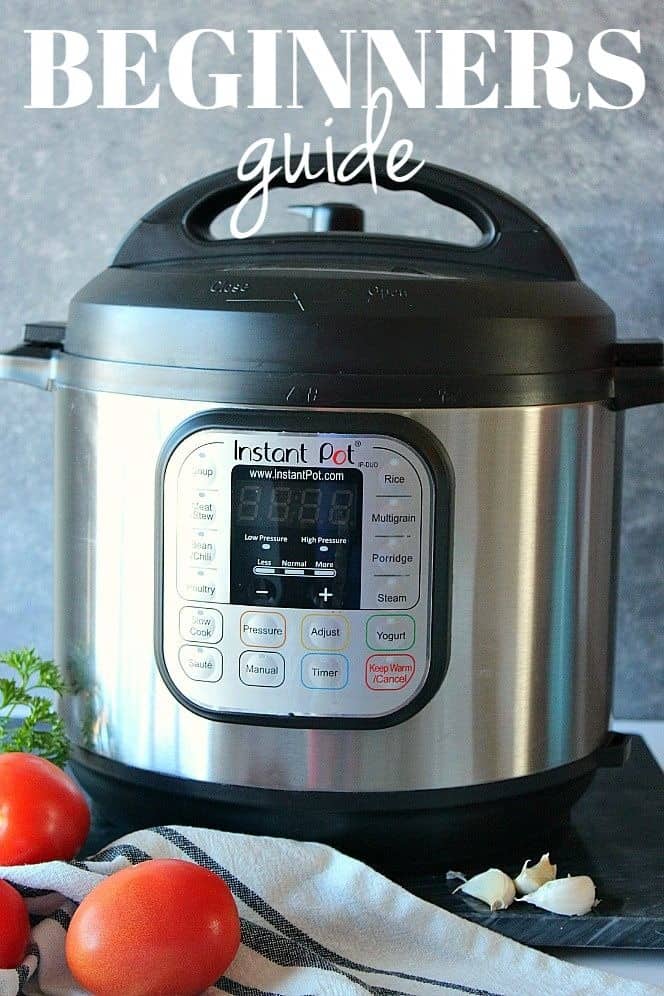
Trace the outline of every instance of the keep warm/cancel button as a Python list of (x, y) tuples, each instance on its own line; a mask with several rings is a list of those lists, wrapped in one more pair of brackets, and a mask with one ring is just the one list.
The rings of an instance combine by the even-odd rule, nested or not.
[(365, 669), (365, 678), (367, 687), (373, 690), (382, 691), (398, 690), (404, 688), (411, 680), (415, 672), (416, 664), (415, 660), (410, 654), (390, 655), (376, 654), (367, 659)]

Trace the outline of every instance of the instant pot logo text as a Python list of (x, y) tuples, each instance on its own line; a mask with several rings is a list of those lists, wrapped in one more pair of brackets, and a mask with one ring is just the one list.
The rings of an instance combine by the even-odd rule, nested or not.
[[(395, 100), (411, 110), (492, 109), (623, 110), (636, 106), (646, 92), (645, 74), (635, 55), (641, 53), (641, 32), (621, 27), (604, 29), (580, 46), (565, 32), (556, 30), (422, 29), (399, 33), (385, 29), (340, 29), (336, 31), (261, 29), (241, 31), (204, 27), (188, 31), (167, 47), (154, 28), (102, 29), (89, 35), (66, 29), (29, 29), (30, 91), (27, 109), (74, 109), (94, 100), (99, 109), (158, 111), (167, 89), (174, 100), (196, 111), (270, 110), (285, 109), (305, 113), (312, 86), (321, 90), (331, 110), (361, 107), (366, 113), (363, 139), (339, 161), (334, 162), (333, 116), (325, 117), (318, 135), (295, 152), (292, 134), (284, 131), (280, 147), (284, 165), (273, 164), (278, 142), (273, 136), (254, 140), (240, 157), (237, 175), (247, 186), (246, 193), (233, 209), (230, 220), (231, 235), (240, 239), (256, 234), (265, 222), (271, 183), (294, 184), (299, 178), (344, 184), (362, 173), (377, 193), (375, 156), (384, 145), (389, 180), (397, 184), (409, 182), (424, 164), (413, 159), (413, 141), (402, 137), (387, 145), (387, 135)], [(244, 227), (240, 220), (250, 200), (258, 200), (258, 215)], [(310, 156), (314, 147), (324, 148), (325, 166), (314, 169)], [(90, 68), (100, 62), (101, 73)]]
[[(294, 446), (284, 446), (274, 445), (265, 440), (259, 444), (246, 445), (241, 443), (236, 439), (234, 443), (234, 458), (236, 462), (305, 465), (311, 462), (310, 449), (304, 442)], [(341, 447), (328, 441), (320, 444), (316, 449), (316, 463), (340, 466), (347, 464), (353, 464), (352, 451), (352, 443)]]

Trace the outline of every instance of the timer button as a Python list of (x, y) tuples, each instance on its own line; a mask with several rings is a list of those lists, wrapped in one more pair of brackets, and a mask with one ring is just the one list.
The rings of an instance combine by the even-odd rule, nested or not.
[(221, 679), (223, 671), (222, 654), (216, 649), (211, 647), (193, 646), (182, 646), (179, 652), (179, 662), (182, 669), (187, 676), (193, 680), (207, 682), (216, 682)]
[(344, 649), (348, 642), (349, 634), (349, 626), (348, 621), (345, 617), (338, 615), (306, 615), (302, 623), (302, 643), (307, 649), (332, 650)]
[(188, 606), (181, 609), (180, 614), (180, 632), (183, 638), (188, 641), (195, 641), (201, 643), (217, 643), (221, 640), (223, 633), (223, 619), (221, 613), (214, 609), (208, 609)]
[(243, 612), (240, 621), (240, 634), (242, 642), (247, 646), (277, 648), (284, 644), (286, 637), (286, 622), (284, 616), (279, 613), (255, 612)]
[(301, 663), (301, 673), (302, 683), (305, 687), (318, 690), (336, 690), (344, 688), (348, 682), (348, 659), (340, 654), (325, 654), (311, 653), (304, 656)]

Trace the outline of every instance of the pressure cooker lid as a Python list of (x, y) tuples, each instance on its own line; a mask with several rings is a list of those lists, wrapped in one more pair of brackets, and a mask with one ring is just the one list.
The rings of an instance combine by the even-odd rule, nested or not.
[[(210, 229), (215, 218), (245, 197), (255, 182), (239, 181), (235, 168), (207, 177), (171, 196), (145, 215), (124, 240), (111, 267), (94, 279), (73, 299), (63, 344), (65, 353), (96, 360), (234, 373), (248, 384), (252, 376), (306, 376), (324, 387), (332, 403), (376, 403), (375, 392), (362, 391), (381, 382), (393, 402), (424, 405), (515, 404), (598, 399), (608, 396), (615, 346), (615, 318), (606, 304), (580, 281), (565, 248), (543, 222), (513, 198), (477, 180), (427, 163), (404, 185), (390, 179), (385, 158), (375, 158), (375, 180), (381, 188), (414, 190), (469, 217), (480, 228), (481, 242), (473, 246), (363, 233), (361, 212), (351, 204), (309, 207), (312, 231), (240, 239), (213, 239)], [(370, 167), (358, 169), (349, 184), (371, 182)], [(313, 156), (309, 174), (318, 175), (327, 163), (324, 156)], [(282, 161), (275, 163), (280, 170), (270, 187), (286, 186)], [(302, 175), (289, 186), (300, 187), (315, 182)]]

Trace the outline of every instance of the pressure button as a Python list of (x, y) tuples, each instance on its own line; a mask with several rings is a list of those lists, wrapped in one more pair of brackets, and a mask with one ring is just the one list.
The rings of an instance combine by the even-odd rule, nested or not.
[(259, 612), (246, 612), (241, 615), (240, 626), (240, 636), (243, 643), (248, 646), (258, 647), (275, 648), (282, 646), (286, 638), (286, 622), (284, 616), (279, 613)]

